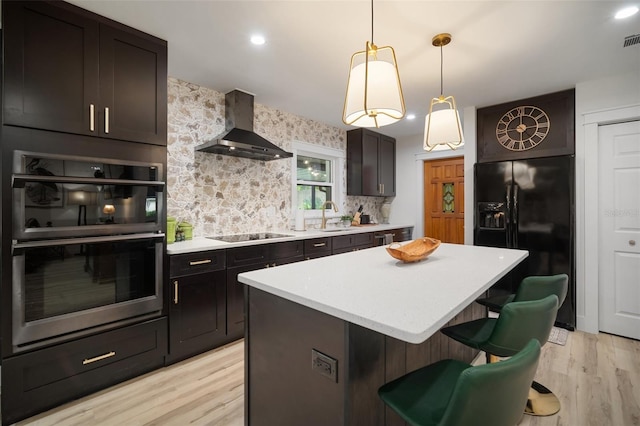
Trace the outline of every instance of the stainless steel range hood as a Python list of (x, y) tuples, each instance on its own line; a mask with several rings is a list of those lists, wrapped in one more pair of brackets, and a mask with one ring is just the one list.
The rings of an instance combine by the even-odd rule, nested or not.
[(195, 147), (196, 151), (248, 158), (267, 161), (293, 157), (292, 153), (286, 152), (259, 135), (253, 132), (254, 106), (254, 96), (236, 89), (226, 94), (225, 99), (225, 131), (210, 141)]

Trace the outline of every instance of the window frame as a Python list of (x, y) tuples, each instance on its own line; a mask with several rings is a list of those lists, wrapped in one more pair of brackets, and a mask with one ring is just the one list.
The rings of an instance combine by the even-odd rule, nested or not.
[[(297, 200), (297, 186), (299, 182), (307, 185), (328, 186), (332, 186), (332, 200), (338, 207), (339, 211), (337, 213), (330, 209), (326, 210), (325, 217), (339, 217), (344, 207), (344, 185), (346, 154), (345, 152), (337, 149), (301, 142), (293, 141), (293, 155), (291, 162), (292, 168), (291, 203), (291, 217), (295, 218), (298, 203)], [(302, 181), (298, 181), (297, 176), (297, 159), (299, 155), (323, 159), (332, 162), (332, 183), (324, 182)], [(319, 218), (323, 215), (321, 209), (304, 210), (304, 218)]]

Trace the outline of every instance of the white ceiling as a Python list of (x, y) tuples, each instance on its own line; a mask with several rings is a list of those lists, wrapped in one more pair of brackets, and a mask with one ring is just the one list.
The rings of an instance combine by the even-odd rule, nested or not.
[[(422, 134), (429, 100), (440, 93), (440, 50), (431, 45), (432, 36), (447, 31), (453, 35), (453, 42), (444, 48), (444, 95), (455, 95), (459, 109), (473, 105), (481, 107), (570, 88), (577, 83), (619, 73), (640, 72), (640, 45), (623, 48), (624, 36), (640, 33), (640, 13), (625, 20), (614, 20), (613, 15), (621, 7), (635, 2), (573, 0), (537, 1), (456, 1), (375, 0), (374, 42), (380, 46), (390, 45), (395, 49), (408, 112), (416, 114), (415, 121), (404, 120), (381, 129), (382, 133), (397, 137)], [(225, 93), (237, 87), (254, 94), (258, 103), (347, 129), (341, 120), (350, 56), (364, 47), (371, 34), (370, 2), (366, 0), (323, 1), (307, 0), (276, 1), (98, 0), (70, 0), (77, 5), (167, 40), (169, 52), (169, 75)], [(249, 36), (258, 32), (268, 39), (264, 46), (250, 45)]]

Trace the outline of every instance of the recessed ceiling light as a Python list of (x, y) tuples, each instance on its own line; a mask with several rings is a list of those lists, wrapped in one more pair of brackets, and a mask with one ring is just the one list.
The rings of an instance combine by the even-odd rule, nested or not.
[(631, 6), (620, 10), (615, 14), (615, 18), (618, 19), (622, 19), (635, 15), (639, 10), (640, 9), (636, 6)]
[(265, 44), (266, 40), (265, 40), (264, 36), (260, 35), (252, 35), (250, 41), (251, 39), (251, 43), (255, 45), (261, 45)]
[(407, 120), (414, 120), (416, 116), (414, 115), (416, 114), (408, 114), (406, 117)]

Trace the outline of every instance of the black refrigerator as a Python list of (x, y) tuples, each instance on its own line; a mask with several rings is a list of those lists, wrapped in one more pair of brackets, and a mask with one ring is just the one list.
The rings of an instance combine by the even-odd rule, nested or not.
[(576, 316), (575, 303), (575, 223), (574, 156), (553, 157), (475, 164), (475, 201), (474, 235), (474, 245), (529, 250), (529, 256), (509, 274), (489, 289), (489, 296), (515, 292), (521, 280), (529, 275), (551, 275), (565, 273), (569, 276), (569, 290), (565, 301), (558, 312), (556, 325), (571, 330), (575, 329)]

